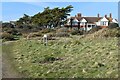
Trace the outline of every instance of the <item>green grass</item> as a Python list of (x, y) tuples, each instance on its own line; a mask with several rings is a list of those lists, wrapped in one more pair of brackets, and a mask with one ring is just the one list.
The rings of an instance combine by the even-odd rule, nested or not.
[(68, 38), (53, 41), (49, 41), (47, 46), (46, 46), (41, 42), (43, 41), (31, 40), (24, 40), (22, 39), (14, 43), (14, 46), (12, 46), (12, 55), (14, 55), (14, 60), (16, 63), (17, 68), (19, 72), (27, 74), (27, 76), (31, 77), (47, 78), (63, 78), (61, 77), (69, 78), (73, 77), (88, 78), (113, 78), (118, 77), (118, 48), (117, 43), (118, 39), (116, 37), (104, 38), (96, 38), (91, 40), (86, 38), (79, 39), (79, 35), (78, 37)]

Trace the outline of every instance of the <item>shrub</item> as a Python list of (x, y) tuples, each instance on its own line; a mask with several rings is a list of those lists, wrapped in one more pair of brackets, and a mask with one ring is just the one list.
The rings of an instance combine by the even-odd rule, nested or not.
[(5, 32), (3, 33), (2, 33), (1, 37), (2, 35), (2, 39), (7, 40), (14, 40), (14, 36), (11, 34)]
[(39, 33), (34, 33), (24, 34), (23, 36), (28, 38), (39, 37), (43, 36), (42, 33), (38, 32)]
[(43, 62), (52, 62), (56, 60), (56, 58), (52, 56), (45, 56)]
[(120, 26), (116, 23), (110, 23), (108, 27), (109, 28), (116, 28)]
[(108, 29), (104, 35), (106, 37), (120, 37), (120, 30), (117, 28), (113, 28), (115, 29)]
[(70, 33), (70, 34), (75, 35), (83, 35), (84, 33), (84, 32), (80, 30), (81, 31), (77, 30), (72, 30)]
[(47, 35), (50, 37), (55, 37), (55, 33), (48, 33)]
[(57, 29), (56, 33), (57, 32), (68, 32), (68, 29), (64, 27), (65, 28), (61, 28)]
[(116, 37), (120, 37), (120, 27), (115, 28), (118, 30), (116, 36)]
[(29, 34), (22, 34), (22, 35), (25, 39), (28, 35)]
[(40, 37), (44, 35), (40, 32), (38, 32), (33, 34), (35, 38), (36, 37)]
[(47, 28), (42, 30), (41, 29), (41, 33), (45, 33), (43, 34), (47, 33), (55, 31), (55, 30)]
[(8, 30), (7, 33), (9, 33), (13, 35), (18, 35), (18, 31), (16, 29), (12, 29), (12, 28)]
[(88, 31), (89, 34), (90, 32), (90, 34), (95, 32), (101, 29), (101, 27), (99, 26), (97, 26)]
[(70, 33), (70, 34), (75, 35), (79, 33), (79, 31), (77, 30), (72, 30)]
[(64, 32), (58, 32), (60, 33), (56, 33), (56, 37), (69, 37), (70, 35), (68, 33)]

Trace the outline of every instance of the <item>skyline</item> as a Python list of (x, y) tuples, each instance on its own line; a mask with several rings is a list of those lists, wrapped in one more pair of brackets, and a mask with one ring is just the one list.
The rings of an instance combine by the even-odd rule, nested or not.
[(65, 7), (69, 5), (72, 5), (73, 7), (73, 11), (71, 12), (71, 16), (75, 16), (77, 13), (81, 13), (84, 16), (97, 16), (98, 12), (100, 15), (100, 16), (105, 17), (103, 16), (107, 14), (108, 15), (108, 17), (111, 12), (113, 17), (114, 18), (118, 19), (118, 3), (116, 2), (2, 2), (2, 21), (6, 22), (11, 21), (18, 20), (19, 18), (23, 16), (23, 14), (27, 14), (31, 16), (32, 16), (38, 13), (38, 12), (42, 12), (44, 9), (44, 8), (49, 6), (51, 8), (58, 7), (62, 8), (60, 7)]

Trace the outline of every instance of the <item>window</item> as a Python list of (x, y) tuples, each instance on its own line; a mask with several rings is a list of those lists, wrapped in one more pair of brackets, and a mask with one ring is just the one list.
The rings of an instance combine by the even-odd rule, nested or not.
[(88, 27), (91, 27), (91, 25), (88, 25)]
[(92, 25), (92, 27), (95, 27), (95, 25)]
[(107, 22), (103, 22), (103, 25), (106, 25)]

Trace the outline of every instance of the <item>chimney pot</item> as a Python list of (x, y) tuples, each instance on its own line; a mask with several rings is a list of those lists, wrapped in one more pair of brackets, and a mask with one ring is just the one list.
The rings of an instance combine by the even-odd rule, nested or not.
[(77, 17), (82, 17), (81, 13), (79, 13), (78, 12)]
[(105, 15), (105, 18), (107, 18), (107, 15)]
[(99, 12), (97, 16), (100, 17), (100, 16)]
[(110, 13), (110, 18), (112, 18), (112, 13)]

